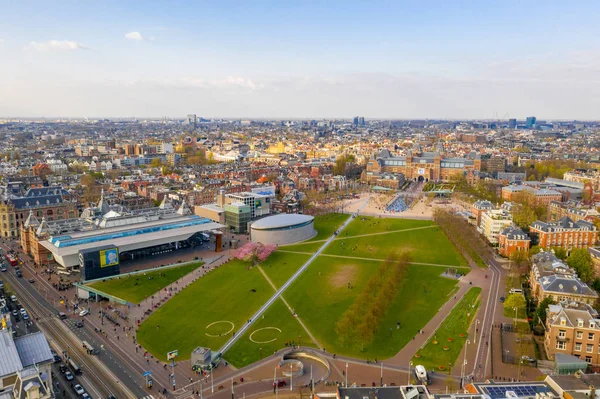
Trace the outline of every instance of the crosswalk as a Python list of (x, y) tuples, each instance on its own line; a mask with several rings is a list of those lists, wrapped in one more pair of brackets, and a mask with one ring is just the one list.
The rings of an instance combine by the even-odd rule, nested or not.
[(145, 396), (140, 399), (154, 399), (154, 396), (150, 395), (149, 396)]

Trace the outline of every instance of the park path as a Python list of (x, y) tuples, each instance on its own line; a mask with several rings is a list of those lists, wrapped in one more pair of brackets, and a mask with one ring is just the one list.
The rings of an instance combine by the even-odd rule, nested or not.
[[(321, 344), (317, 340), (316, 338), (310, 331), (298, 315), (296, 315), (292, 308), (282, 295), (280, 298), (292, 314), (292, 317), (295, 317), (301, 326), (314, 343), (316, 344), (318, 348), (322, 348)], [(268, 276), (265, 272), (263, 268), (259, 264), (258, 268), (264, 277), (272, 287), (277, 292), (277, 287)]]
[[(229, 339), (219, 350), (215, 355), (217, 357), (223, 356), (223, 354), (233, 346), (237, 341), (249, 328), (283, 293), (312, 263), (333, 240), (336, 236), (336, 232), (297, 270), (277, 291), (276, 291), (272, 297), (268, 299), (266, 303), (257, 310), (253, 316), (249, 319), (247, 323), (240, 327), (236, 334)], [(338, 228), (337, 233), (338, 234), (346, 228), (354, 219), (354, 217), (350, 217)], [(359, 210), (359, 211), (367, 205), (366, 201)]]
[(448, 300), (429, 321), (422, 330), (420, 335), (417, 330), (414, 333), (414, 338), (408, 343), (395, 355), (386, 361), (387, 363), (399, 366), (407, 365), (418, 351), (424, 346), (435, 333), (442, 323), (450, 313), (454, 307), (458, 304), (465, 294), (472, 286), (463, 280), (459, 281), (460, 286), (459, 290), (448, 299)]
[[(349, 239), (365, 237), (390, 234), (402, 232), (412, 231), (425, 229), (429, 229), (439, 227), (434, 224), (434, 225), (418, 227), (406, 229), (395, 230), (383, 232), (379, 232), (364, 234), (348, 236), (340, 237), (338, 236), (331, 241), (339, 241)], [(328, 241), (329, 240), (316, 240), (314, 241), (309, 241), (300, 243), (292, 244), (281, 245), (280, 247), (293, 246), (306, 245), (311, 244)]]
[[(386, 260), (379, 258), (373, 258), (359, 257), (339, 255), (327, 254), (321, 254), (320, 256), (326, 257), (339, 258), (360, 260), (381, 262)], [(469, 266), (448, 265), (444, 264), (440, 264), (417, 262), (407, 262), (408, 264), (417, 265), (438, 267), (447, 268), (466, 268)], [(308, 255), (312, 254), (307, 252), (294, 251), (280, 250), (276, 250), (279, 252), (299, 254)]]

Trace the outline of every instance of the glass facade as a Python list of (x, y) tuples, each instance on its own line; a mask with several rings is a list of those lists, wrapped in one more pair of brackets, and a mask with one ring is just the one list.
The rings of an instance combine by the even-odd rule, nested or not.
[(174, 229), (211, 223), (210, 219), (193, 216), (185, 222), (182, 222), (157, 226), (152, 226), (145, 228), (110, 233), (76, 239), (74, 239), (70, 236), (65, 236), (51, 237), (49, 241), (58, 248), (98, 242), (120, 238), (134, 236), (156, 232), (162, 231), (166, 231)]

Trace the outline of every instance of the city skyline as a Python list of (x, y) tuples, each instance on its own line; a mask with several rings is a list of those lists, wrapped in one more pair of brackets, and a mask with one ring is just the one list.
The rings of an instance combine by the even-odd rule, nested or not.
[(600, 94), (597, 78), (599, 50), (594, 38), (599, 29), (593, 19), (600, 4), (581, 2), (573, 6), (550, 1), (541, 8), (534, 2), (494, 4), (462, 3), (460, 7), (434, 1), (425, 4), (393, 3), (364, 4), (351, 2), (333, 4), (258, 2), (250, 6), (240, 2), (198, 4), (182, 2), (174, 6), (145, 2), (86, 4), (65, 1), (50, 7), (41, 2), (4, 4), (6, 20), (0, 28), (0, 82), (4, 92), (0, 99), (0, 117), (178, 117), (190, 112), (207, 117), (293, 119), (316, 118), (351, 118), (358, 114), (370, 119), (522, 119), (531, 114), (547, 120), (596, 120), (595, 100)]

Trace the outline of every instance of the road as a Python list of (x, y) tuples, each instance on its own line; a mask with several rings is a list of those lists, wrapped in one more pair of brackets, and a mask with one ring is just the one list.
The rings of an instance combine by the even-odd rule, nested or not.
[(475, 360), (472, 365), (471, 377), (476, 381), (480, 381), (485, 380), (490, 362), (491, 345), (489, 345), (489, 340), (491, 336), (497, 310), (499, 306), (498, 298), (502, 283), (502, 277), (504, 272), (501, 266), (494, 260), (492, 256), (488, 262), (490, 274), (491, 274), (483, 318), (480, 326), (475, 326), (480, 329), (477, 337), (477, 351), (475, 356)]
[(13, 267), (9, 267), (8, 271), (2, 274), (5, 281), (9, 283), (21, 303), (25, 306), (38, 328), (45, 333), (51, 345), (57, 349), (59, 354), (65, 351), (79, 364), (83, 371), (83, 375), (79, 377), (83, 386), (89, 390), (92, 397), (106, 397), (111, 393), (120, 398), (142, 397), (147, 394), (140, 386), (138, 381), (133, 380), (123, 373), (123, 368), (119, 362), (110, 360), (108, 353), (102, 353), (97, 356), (90, 356), (83, 347), (80, 339), (70, 331), (66, 324), (57, 318), (57, 310), (39, 293), (40, 288), (30, 283), (26, 277), (18, 278), (15, 273)]
[[(227, 350), (231, 348), (238, 339), (243, 336), (247, 329), (258, 319), (307, 268), (335, 238), (338, 235), (334, 234), (309, 258), (307, 262), (302, 265), (286, 283), (285, 282), (268, 301), (249, 319), (247, 323), (240, 328), (233, 337), (228, 340), (219, 351), (216, 356), (222, 356)], [(345, 228), (353, 219), (353, 217), (349, 217), (336, 232), (341, 233)], [(358, 213), (368, 205), (368, 199), (358, 210), (356, 213)]]

